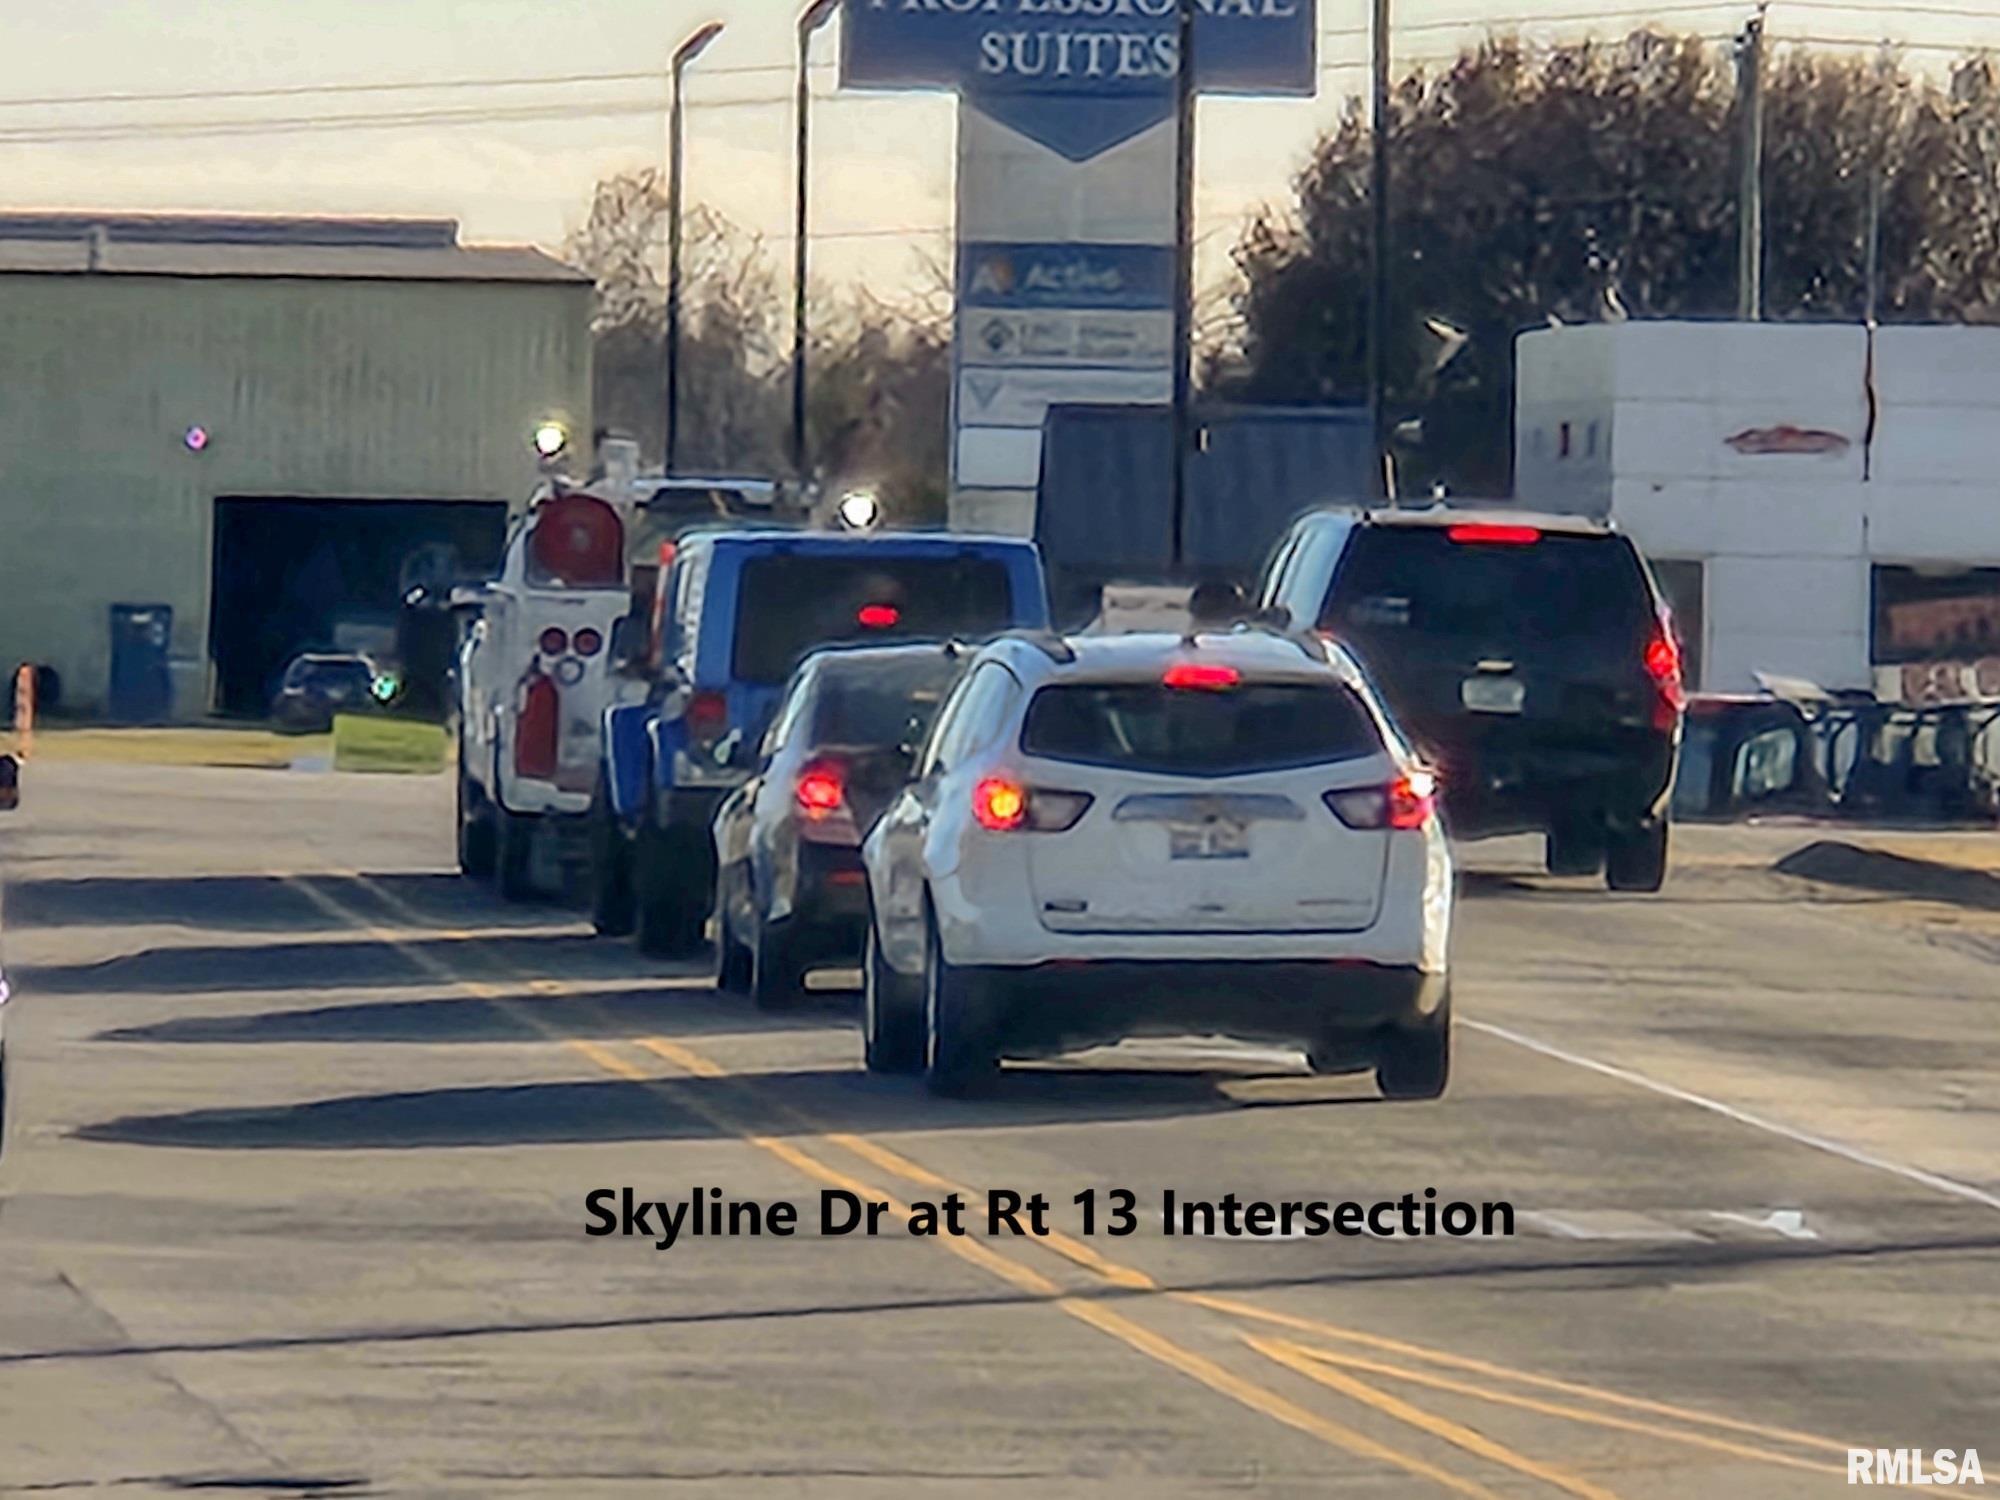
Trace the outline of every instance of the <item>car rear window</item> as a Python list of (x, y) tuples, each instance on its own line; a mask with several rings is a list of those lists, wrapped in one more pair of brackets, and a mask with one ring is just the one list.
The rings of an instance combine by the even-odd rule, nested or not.
[(342, 686), (365, 689), (372, 685), (372, 677), (366, 663), (357, 662), (317, 662), (295, 663), (286, 675), (286, 685), (291, 687), (328, 689)]
[(809, 739), (814, 747), (875, 748), (922, 742), (960, 670), (961, 662), (940, 652), (933, 658), (892, 664), (876, 663), (823, 669)]
[(1646, 628), (1653, 608), (1636, 552), (1625, 537), (1548, 534), (1528, 543), (1454, 541), (1446, 527), (1373, 526), (1358, 529), (1330, 589), (1320, 627), (1345, 634), (1412, 633), (1477, 637), (1496, 642), (1572, 641), (1583, 638), (1624, 639)]
[(1290, 769), (1354, 759), (1379, 752), (1384, 747), (1373, 720), (1351, 690), (1338, 683), (1250, 683), (1228, 691), (1176, 690), (1155, 683), (1050, 685), (1039, 690), (1028, 708), (1021, 743), (1024, 753), (1041, 758), (1169, 775), (1222, 776)]
[(748, 559), (742, 571), (731, 672), (737, 679), (760, 683), (781, 683), (807, 653), (826, 645), (995, 634), (1015, 623), (1008, 569), (997, 559), (964, 557), (889, 557), (857, 554), (852, 556), (767, 556)]

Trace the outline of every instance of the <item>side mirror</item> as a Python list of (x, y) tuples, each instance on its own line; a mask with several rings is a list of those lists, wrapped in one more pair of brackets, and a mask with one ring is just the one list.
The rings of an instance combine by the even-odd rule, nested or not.
[(11, 811), (19, 806), (19, 762), (13, 754), (0, 754), (0, 811)]

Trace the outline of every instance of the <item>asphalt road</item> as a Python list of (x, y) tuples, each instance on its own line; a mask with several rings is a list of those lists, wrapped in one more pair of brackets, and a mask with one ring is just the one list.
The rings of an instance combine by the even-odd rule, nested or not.
[[(952, 1104), (862, 1073), (849, 993), (777, 1019), (715, 997), (696, 968), (662, 972), (586, 935), (564, 911), (510, 909), (447, 874), (449, 787), (440, 780), (46, 765), (0, 833), (13, 1006), (11, 1141), (0, 1171), (0, 1493), (652, 1496), (1797, 1496), (1845, 1493), (1847, 1447), (1977, 1448), (2000, 1485), (2000, 916), (1816, 888), (1769, 872), (1798, 830), (1693, 830), (1665, 894), (1628, 899), (1535, 875), (1517, 848), (1476, 850), (1460, 921), (1457, 1078), (1442, 1104), (1380, 1104), (1365, 1079), (1310, 1079), (1283, 1057), (1161, 1045), (1008, 1076), (993, 1098)], [(1042, 1192), (1056, 1205), (1050, 1238), (913, 1238), (892, 1209), (878, 1238), (587, 1238), (584, 1194), (626, 1184), (665, 1200), (700, 1186), (813, 1211), (829, 1186), (906, 1205), (958, 1189)], [(1464, 1240), (1166, 1238), (1159, 1196), (1372, 1199), (1433, 1187), (1441, 1197), (1514, 1203), (1516, 1235)], [(1137, 1233), (1083, 1238), (1075, 1193), (1135, 1192)]]

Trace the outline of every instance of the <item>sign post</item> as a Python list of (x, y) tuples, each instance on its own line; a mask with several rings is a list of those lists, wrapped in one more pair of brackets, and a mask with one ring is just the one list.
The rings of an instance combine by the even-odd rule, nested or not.
[(1043, 418), (1051, 404), (1100, 403), (1186, 406), (1193, 100), (1197, 93), (1311, 96), (1317, 79), (1317, 0), (1185, 0), (1109, 0), (1087, 7), (1036, 0), (844, 0), (842, 86), (865, 89), (949, 89), (959, 96), (957, 297), (951, 437), (952, 523), (956, 528), (1032, 533)]

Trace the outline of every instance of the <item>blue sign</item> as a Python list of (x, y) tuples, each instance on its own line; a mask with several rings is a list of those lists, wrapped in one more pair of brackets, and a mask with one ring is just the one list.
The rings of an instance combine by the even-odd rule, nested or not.
[(958, 294), (960, 306), (990, 309), (1160, 310), (1172, 307), (1175, 282), (1174, 249), (1163, 246), (1087, 244), (971, 244), (960, 246)]
[[(1179, 68), (1179, 0), (845, 0), (841, 82), (857, 88), (957, 88), (993, 117), (1076, 160), (1087, 159), (1172, 116)], [(1197, 0), (1194, 53), (1196, 84), (1202, 92), (1311, 95), (1317, 86), (1317, 0)]]

